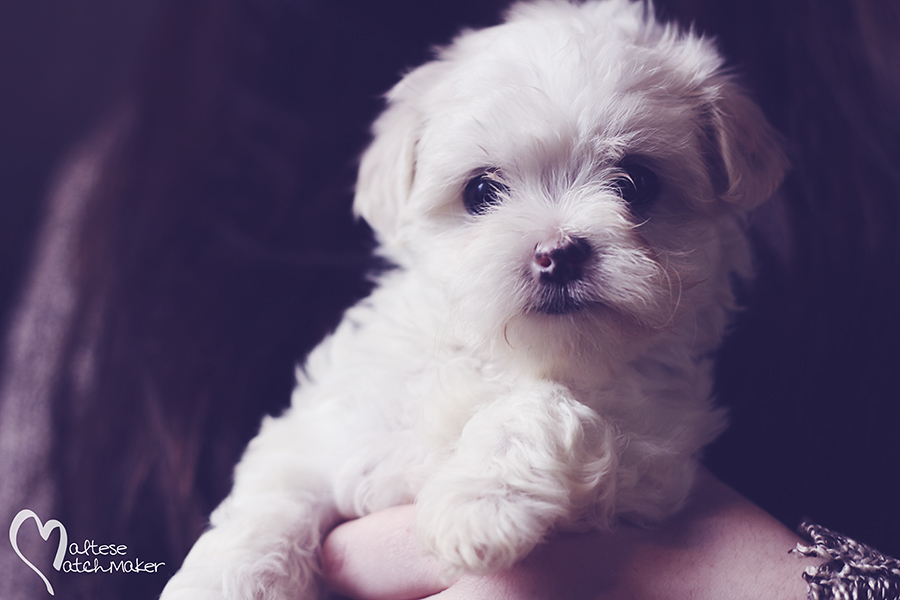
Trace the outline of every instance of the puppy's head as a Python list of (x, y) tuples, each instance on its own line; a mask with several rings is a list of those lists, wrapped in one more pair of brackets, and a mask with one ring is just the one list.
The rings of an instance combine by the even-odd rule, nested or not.
[(374, 126), (375, 138), (362, 160), (354, 209), (373, 226), (389, 259), (442, 285), (455, 301), (455, 319), (477, 335), (521, 346), (622, 347), (622, 339), (641, 339), (637, 334), (691, 328), (699, 352), (717, 341), (732, 302), (727, 275), (733, 270), (746, 275), (749, 257), (741, 229), (742, 215), (766, 199), (780, 183), (787, 165), (777, 137), (755, 105), (723, 69), (722, 60), (709, 41), (655, 22), (641, 4), (620, 0), (580, 3), (549, 1), (514, 5), (505, 24), (462, 35), (433, 61), (409, 73), (388, 95), (389, 106)]

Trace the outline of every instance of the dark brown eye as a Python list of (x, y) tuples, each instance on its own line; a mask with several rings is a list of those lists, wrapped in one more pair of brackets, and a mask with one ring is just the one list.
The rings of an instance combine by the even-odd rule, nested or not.
[(621, 166), (622, 175), (616, 178), (613, 182), (623, 200), (635, 208), (645, 206), (651, 202), (657, 197), (659, 190), (659, 181), (657, 176), (651, 169), (639, 164), (627, 163)]
[(497, 205), (508, 192), (508, 188), (498, 180), (495, 172), (485, 172), (471, 179), (464, 188), (463, 199), (466, 209), (472, 215), (480, 215), (489, 211), (491, 207)]

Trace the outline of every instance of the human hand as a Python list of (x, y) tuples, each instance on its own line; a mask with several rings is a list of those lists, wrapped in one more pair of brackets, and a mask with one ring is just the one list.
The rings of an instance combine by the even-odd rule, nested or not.
[(424, 551), (415, 533), (415, 507), (396, 507), (338, 526), (326, 540), (323, 550), (324, 576), (330, 588), (353, 600), (480, 599), (534, 600), (559, 597), (567, 600), (680, 599), (705, 600), (740, 599), (805, 600), (807, 585), (801, 576), (805, 566), (817, 564), (817, 560), (788, 553), (800, 539), (772, 517), (707, 472), (701, 470), (691, 500), (684, 510), (657, 527), (647, 529), (621, 524), (611, 532), (557, 534), (512, 568), (486, 576), (466, 575), (448, 580), (441, 565)]

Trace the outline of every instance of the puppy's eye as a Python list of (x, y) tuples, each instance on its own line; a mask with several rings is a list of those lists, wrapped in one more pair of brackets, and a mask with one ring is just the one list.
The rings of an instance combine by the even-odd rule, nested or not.
[(618, 190), (621, 197), (630, 205), (634, 207), (644, 206), (653, 201), (659, 193), (659, 181), (657, 176), (651, 169), (639, 164), (626, 164), (621, 167), (622, 174), (615, 179), (613, 183)]
[(485, 213), (493, 206), (499, 203), (504, 195), (508, 192), (508, 188), (498, 180), (495, 172), (485, 172), (471, 179), (464, 188), (463, 199), (466, 209), (472, 215), (480, 215)]

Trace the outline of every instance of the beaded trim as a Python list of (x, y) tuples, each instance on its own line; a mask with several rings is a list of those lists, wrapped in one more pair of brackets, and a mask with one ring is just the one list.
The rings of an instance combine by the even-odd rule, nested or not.
[(803, 523), (798, 530), (800, 535), (810, 541), (809, 545), (798, 544), (793, 551), (808, 557), (816, 556), (826, 560), (818, 567), (808, 566), (803, 576), (809, 585), (808, 600), (900, 600), (900, 561), (882, 554), (869, 546), (855, 541), (815, 524)]

